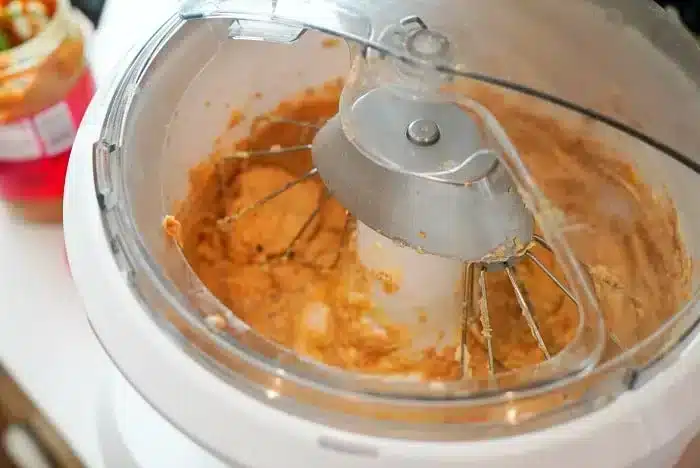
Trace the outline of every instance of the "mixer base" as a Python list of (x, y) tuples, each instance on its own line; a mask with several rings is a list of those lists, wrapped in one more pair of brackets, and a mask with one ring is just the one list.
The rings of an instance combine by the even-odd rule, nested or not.
[(223, 463), (176, 429), (151, 407), (115, 369), (107, 382), (100, 398), (97, 417), (98, 438), (105, 468), (189, 468), (193, 467), (204, 468), (243, 468), (243, 466)]
[[(242, 465), (226, 463), (219, 460), (174, 427), (156, 411), (133, 388), (115, 368), (102, 391), (97, 417), (98, 438), (105, 468), (246, 468)], [(692, 431), (678, 437), (673, 442), (628, 468), (684, 468), (688, 466), (696, 466), (697, 461), (684, 459), (680, 465), (677, 464), (692, 435)]]

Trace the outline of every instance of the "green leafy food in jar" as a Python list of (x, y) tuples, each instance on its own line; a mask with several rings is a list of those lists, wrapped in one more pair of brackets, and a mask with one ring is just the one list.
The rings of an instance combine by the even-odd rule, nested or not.
[(6, 34), (4, 32), (0, 31), (0, 52), (10, 49), (11, 45), (10, 41)]

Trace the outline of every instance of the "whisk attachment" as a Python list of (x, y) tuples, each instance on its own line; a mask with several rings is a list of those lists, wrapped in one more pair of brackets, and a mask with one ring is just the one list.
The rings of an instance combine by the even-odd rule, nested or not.
[[(295, 247), (331, 197), (335, 197), (346, 209), (346, 221), (334, 266), (338, 263), (352, 225), (358, 224), (358, 247), (379, 238), (390, 241), (405, 266), (409, 254), (425, 260), (408, 260), (413, 265), (424, 265), (443, 279), (432, 283), (440, 291), (415, 294), (415, 289), (405, 297), (377, 299), (385, 306), (404, 309), (416, 296), (432, 304), (436, 313), (456, 307), (453, 326), (458, 332), (458, 356), (462, 378), (470, 378), (473, 374), (468, 342), (473, 339), (485, 351), (489, 377), (493, 378), (508, 367), (497, 359), (495, 337), (499, 330), (493, 330), (487, 275), (500, 272), (506, 275), (524, 321), (544, 359), (552, 358), (553, 348), (546, 342), (529, 299), (528, 288), (518, 276), (518, 267), (524, 262), (531, 262), (571, 301), (578, 307), (575, 295), (532, 250), (536, 245), (552, 253), (553, 249), (542, 237), (534, 233), (534, 221), (515, 188), (512, 180), (493, 150), (479, 150), (475, 142), (460, 144), (453, 127), (440, 125), (439, 105), (427, 119), (414, 112), (406, 123), (388, 123), (403, 139), (397, 146), (412, 145), (425, 151), (420, 157), (447, 158), (444, 149), (466, 148), (470, 155), (463, 157), (460, 168), (438, 174), (423, 170), (436, 164), (435, 160), (423, 162), (419, 159), (402, 161), (396, 149), (381, 156), (394, 158), (379, 165), (365, 147), (347, 137), (337, 116), (323, 125), (280, 118), (266, 117), (271, 123), (300, 126), (317, 132), (312, 144), (247, 152), (248, 158), (311, 151), (314, 168), (278, 189), (219, 221), (220, 228), (229, 227), (242, 217), (310, 178), (320, 176), (326, 187), (317, 205), (309, 214), (286, 248), (272, 259), (290, 259)], [(436, 299), (436, 295), (451, 296), (453, 289), (449, 282), (455, 268), (462, 283), (456, 301)], [(360, 260), (374, 272), (379, 262), (377, 254), (360, 252)], [(377, 130), (367, 127), (359, 135), (378, 136)], [(459, 132), (461, 137), (475, 135), (473, 126), (471, 130)], [(421, 284), (419, 266), (412, 284)], [(378, 143), (381, 148), (391, 148), (390, 140)], [(447, 313), (440, 320), (450, 321), (453, 316)], [(392, 97), (384, 95), (377, 98), (381, 102)], [(403, 161), (413, 167), (408, 169), (402, 166)], [(457, 115), (454, 107), (447, 114)], [(429, 237), (437, 232), (437, 241)]]

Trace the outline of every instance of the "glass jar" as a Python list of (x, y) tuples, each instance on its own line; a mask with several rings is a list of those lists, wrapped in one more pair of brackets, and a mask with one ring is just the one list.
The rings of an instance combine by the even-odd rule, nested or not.
[(61, 222), (63, 189), (69, 156), (77, 129), (94, 92), (94, 82), (85, 57), (85, 40), (77, 14), (67, 0), (35, 0), (31, 2), (15, 2), (26, 6), (31, 3), (44, 5), (48, 20), (42, 30), (25, 42), (0, 53), (0, 198), (12, 213), (29, 221), (42, 222)]

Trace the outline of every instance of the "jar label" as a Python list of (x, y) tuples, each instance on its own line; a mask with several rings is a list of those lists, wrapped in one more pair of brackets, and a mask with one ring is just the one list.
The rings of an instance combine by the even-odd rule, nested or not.
[(30, 117), (0, 125), (0, 198), (11, 201), (53, 198), (61, 198), (70, 153), (77, 130), (95, 91), (94, 81), (88, 68), (64, 100)]
[(42, 152), (42, 147), (40, 141), (35, 132), (32, 123), (30, 119), (23, 119), (21, 121), (4, 125), (0, 125), (0, 141), (3, 143), (0, 146), (0, 158), (5, 159), (19, 160), (36, 159), (40, 157)]

